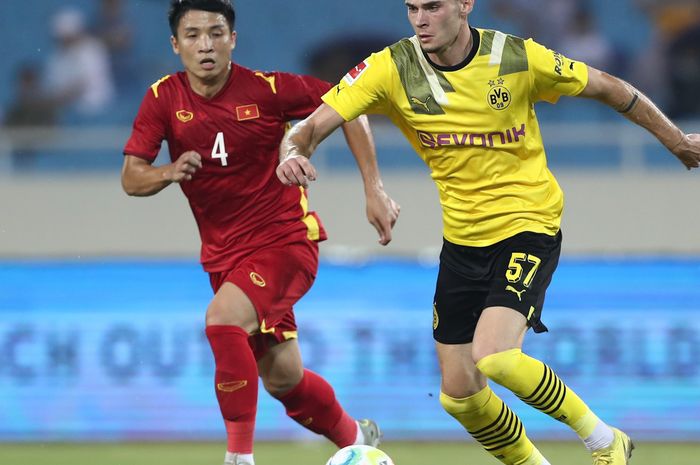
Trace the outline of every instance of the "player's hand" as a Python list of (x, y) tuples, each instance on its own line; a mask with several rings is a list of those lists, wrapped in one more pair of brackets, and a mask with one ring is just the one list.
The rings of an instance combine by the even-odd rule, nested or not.
[(685, 166), (689, 170), (693, 168), (698, 168), (700, 165), (700, 134), (687, 134), (681, 141), (672, 151), (673, 153)]
[(280, 163), (276, 169), (276, 173), (280, 181), (284, 184), (289, 186), (294, 185), (308, 187), (308, 181), (312, 181), (316, 180), (316, 170), (307, 157), (295, 154), (291, 154), (286, 156)]
[(196, 171), (202, 168), (202, 160), (200, 154), (194, 151), (186, 151), (177, 160), (170, 165), (170, 168), (167, 172), (168, 179), (172, 182), (178, 183), (191, 180)]
[(383, 189), (379, 189), (373, 191), (367, 195), (366, 215), (369, 221), (375, 228), (379, 235), (379, 244), (386, 246), (392, 239), (392, 229), (398, 218), (400, 211), (400, 206), (385, 193)]

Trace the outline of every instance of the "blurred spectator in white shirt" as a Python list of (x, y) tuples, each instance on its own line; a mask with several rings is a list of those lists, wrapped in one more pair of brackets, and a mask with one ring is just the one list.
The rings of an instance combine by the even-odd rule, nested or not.
[(83, 115), (89, 115), (102, 112), (114, 98), (114, 87), (107, 50), (101, 42), (86, 32), (84, 15), (81, 11), (74, 9), (65, 9), (60, 11), (52, 18), (51, 29), (57, 44), (57, 49), (48, 61), (46, 77), (47, 90), (59, 102), (73, 108)]
[(95, 36), (101, 39), (106, 48), (110, 58), (112, 74), (119, 92), (132, 90), (138, 87), (139, 93), (143, 83), (135, 78), (137, 65), (133, 46), (134, 40), (134, 33), (133, 28), (125, 12), (125, 4), (123, 0), (101, 0), (97, 15), (91, 28)]

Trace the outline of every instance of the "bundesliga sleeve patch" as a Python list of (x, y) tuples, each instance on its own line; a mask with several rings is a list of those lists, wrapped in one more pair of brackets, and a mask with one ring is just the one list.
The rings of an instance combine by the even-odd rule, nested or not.
[(349, 71), (344, 77), (343, 79), (349, 86), (353, 85), (356, 80), (365, 72), (369, 65), (366, 61), (362, 61), (362, 62)]

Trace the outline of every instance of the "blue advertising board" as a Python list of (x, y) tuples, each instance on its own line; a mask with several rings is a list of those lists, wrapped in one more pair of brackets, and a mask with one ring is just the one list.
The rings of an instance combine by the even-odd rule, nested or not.
[[(211, 295), (207, 277), (197, 263), (178, 261), (113, 261), (83, 262), (3, 262), (0, 267), (0, 441), (67, 440), (223, 439), (224, 431), (213, 389), (213, 359), (203, 331), (204, 314)], [(551, 331), (541, 335), (528, 334), (524, 351), (548, 363), (604, 419), (641, 439), (700, 440), (700, 260), (642, 260), (564, 259), (548, 292), (543, 319)], [(353, 416), (376, 418), (390, 439), (460, 439), (466, 434), (442, 409), (439, 403), (439, 375), (432, 340), (432, 295), (437, 268), (410, 261), (391, 260), (358, 265), (322, 263), (315, 287), (296, 307), (301, 349), (307, 367), (324, 375), (333, 385), (342, 403)], [(256, 437), (260, 439), (293, 439), (313, 436), (286, 417), (283, 407), (261, 389)], [(521, 417), (530, 435), (535, 438), (574, 439), (573, 432), (497, 387), (497, 391)]]

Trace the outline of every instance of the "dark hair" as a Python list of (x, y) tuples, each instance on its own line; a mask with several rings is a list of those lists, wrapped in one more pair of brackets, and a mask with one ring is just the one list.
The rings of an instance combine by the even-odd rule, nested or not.
[(173, 36), (177, 37), (177, 30), (181, 19), (189, 10), (199, 10), (222, 14), (226, 19), (232, 32), (235, 26), (235, 11), (231, 0), (171, 0), (170, 8), (168, 14), (168, 19), (171, 31)]

